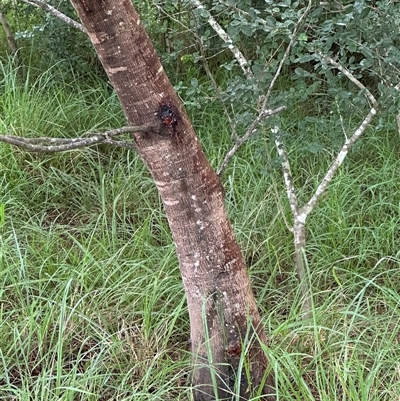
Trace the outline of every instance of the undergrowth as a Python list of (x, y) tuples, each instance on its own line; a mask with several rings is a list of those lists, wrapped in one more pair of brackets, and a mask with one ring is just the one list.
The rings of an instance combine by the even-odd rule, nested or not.
[[(32, 155), (2, 144), (0, 150), (0, 203), (5, 204), (5, 219), (0, 230), (0, 400), (190, 400), (189, 376), (190, 368), (188, 315), (172, 238), (155, 188), (143, 165), (133, 151), (98, 147), (55, 155)], [(397, 190), (400, 171), (398, 134), (387, 130), (375, 131), (371, 129), (342, 167), (323, 200), (309, 218), (307, 255), (310, 281), (313, 289), (313, 320), (304, 322), (299, 316), (300, 300), (293, 264), (293, 241), (281, 215), (290, 216), (273, 146), (267, 134), (252, 138), (234, 158), (223, 176), (227, 208), (245, 256), (269, 340), (264, 347), (275, 373), (278, 400), (391, 400), (397, 400), (400, 393), (399, 297), (400, 283), (400, 196)], [(60, 82), (54, 84), (51, 70), (31, 82), (18, 83), (13, 71), (3, 65), (0, 101), (0, 133), (27, 136), (77, 136), (88, 130), (114, 128), (125, 123), (115, 96), (104, 82), (92, 87)], [(197, 131), (211, 163), (217, 168), (231, 142), (228, 126), (215, 106), (211, 104), (200, 110), (192, 110)], [(294, 171), (306, 199), (331, 161), (331, 149), (322, 149), (319, 153), (299, 152), (295, 139), (288, 148)], [(296, 115), (291, 114), (286, 129), (296, 135)], [(327, 116), (325, 123), (334, 130), (338, 128), (334, 116)], [(322, 135), (315, 125), (313, 135)]]

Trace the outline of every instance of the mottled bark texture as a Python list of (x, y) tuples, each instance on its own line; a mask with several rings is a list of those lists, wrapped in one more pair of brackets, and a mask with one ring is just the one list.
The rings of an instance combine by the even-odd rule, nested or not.
[[(192, 379), (195, 401), (232, 399), (235, 381), (240, 384), (240, 389), (234, 390), (245, 399), (249, 399), (253, 389), (263, 385), (264, 399), (273, 400), (273, 383), (272, 376), (264, 377), (268, 363), (258, 341), (265, 342), (265, 335), (260, 324), (260, 318), (250, 286), (243, 257), (236, 241), (224, 207), (223, 189), (218, 176), (211, 167), (203, 152), (183, 106), (166, 76), (149, 38), (129, 0), (71, 0), (116, 91), (130, 125), (158, 126), (158, 129), (134, 134), (137, 150), (153, 177), (162, 199), (176, 247), (189, 310), (191, 330), (191, 341), (194, 365)], [(239, 369), (242, 344), (247, 338), (246, 367)]]

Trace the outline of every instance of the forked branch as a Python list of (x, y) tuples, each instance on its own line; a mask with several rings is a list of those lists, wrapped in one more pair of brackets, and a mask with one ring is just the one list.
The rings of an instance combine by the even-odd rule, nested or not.
[(263, 119), (277, 114), (286, 109), (286, 106), (282, 106), (272, 110), (268, 110), (262, 109), (261, 111), (255, 119), (250, 125), (246, 132), (243, 136), (238, 138), (235, 143), (231, 150), (227, 152), (223, 161), (217, 172), (218, 175), (221, 175), (227, 166), (230, 160), (241, 146), (252, 134), (256, 132), (258, 126)]
[(299, 211), (299, 216), (304, 222), (308, 215), (313, 209), (331, 181), (339, 167), (340, 167), (355, 142), (359, 139), (371, 122), (377, 112), (378, 106), (378, 102), (371, 92), (349, 71), (330, 57), (324, 55), (319, 52), (316, 52), (320, 57), (343, 73), (347, 78), (363, 91), (365, 95), (371, 104), (370, 110), (364, 119), (351, 137), (346, 139), (341, 149), (332, 163), (323, 179), (317, 188), (314, 194), (306, 204)]
[(275, 141), (278, 152), (282, 160), (282, 169), (288, 198), (293, 218), (293, 228), (295, 251), (296, 270), (297, 270), (303, 300), (302, 303), (302, 314), (304, 319), (311, 318), (312, 295), (306, 273), (306, 264), (304, 256), (304, 252), (306, 245), (306, 220), (309, 214), (313, 209), (323, 194), (346, 157), (351, 148), (364, 132), (371, 122), (377, 112), (378, 102), (369, 90), (348, 70), (331, 58), (316, 51), (317, 54), (329, 64), (336, 68), (340, 71), (364, 93), (371, 105), (369, 112), (350, 138), (346, 138), (344, 144), (329, 168), (323, 179), (310, 199), (303, 207), (299, 208), (298, 201), (292, 175), (290, 171), (290, 164), (284, 144), (280, 137), (278, 128), (273, 128), (272, 131), (275, 136)]

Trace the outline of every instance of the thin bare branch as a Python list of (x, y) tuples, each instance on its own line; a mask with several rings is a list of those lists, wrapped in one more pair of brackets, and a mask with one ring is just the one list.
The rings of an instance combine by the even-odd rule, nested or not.
[(236, 126), (231, 118), (224, 101), (223, 101), (220, 89), (211, 72), (205, 53), (204, 48), (203, 41), (201, 37), (198, 33), (198, 28), (196, 23), (196, 36), (199, 46), (201, 57), (202, 62), (205, 69), (206, 73), (210, 80), (214, 89), (216, 95), (223, 109), (225, 116), (227, 119), (232, 131), (232, 135), (233, 135), (235, 139), (238, 139), (239, 137), (236, 131)]
[(226, 32), (219, 24), (210, 13), (199, 0), (190, 0), (191, 3), (204, 14), (207, 15), (209, 25), (210, 25), (222, 40), (226, 43), (228, 48), (233, 54), (243, 71), (247, 78), (252, 78), (253, 74), (250, 68), (249, 69), (249, 64), (247, 60), (239, 49), (234, 45), (232, 40)]
[[(279, 134), (279, 128), (274, 126), (271, 130), (275, 138), (275, 142), (278, 153), (282, 160), (281, 162), (284, 179), (287, 195), (292, 213), (293, 218), (295, 219), (298, 213), (298, 201), (293, 181), (289, 160), (287, 155), (286, 150)], [(294, 232), (294, 228), (288, 227), (291, 232)]]
[(397, 115), (396, 119), (398, 128), (399, 135), (400, 137), (400, 111)]
[(370, 91), (349, 71), (340, 64), (330, 57), (326, 55), (323, 54), (317, 50), (316, 49), (316, 54), (320, 56), (322, 58), (327, 62), (343, 73), (343, 74), (360, 89), (365, 92), (366, 97), (369, 99), (373, 107), (377, 108), (377, 101)]
[[(274, 176), (274, 174), (271, 174), (272, 185), (276, 200), (276, 203), (280, 213), (288, 230), (288, 231), (293, 232), (294, 228), (293, 227), (289, 222), (286, 217), (285, 211), (281, 201), (279, 192), (276, 180)], [(266, 154), (268, 161), (269, 164), (272, 165), (272, 161), (270, 153), (270, 149), (268, 148), (266, 143)], [(277, 132), (277, 131), (276, 127), (272, 129), (272, 131), (276, 136)], [(290, 165), (289, 167), (289, 172), (290, 170)]]
[(270, 84), (266, 94), (262, 100), (262, 104), (261, 109), (265, 109), (275, 84), (281, 73), (281, 71), (286, 60), (289, 56), (293, 44), (297, 39), (296, 35), (301, 24), (310, 10), (312, 5), (312, 0), (309, 0), (308, 4), (304, 12), (299, 19), (296, 24), (293, 30), (290, 41), (280, 62), (277, 70)]
[(329, 168), (325, 176), (319, 185), (314, 194), (304, 207), (299, 210), (299, 216), (302, 215), (301, 220), (305, 220), (310, 212), (311, 212), (331, 181), (334, 176), (336, 172), (343, 162), (351, 148), (364, 132), (369, 125), (376, 114), (378, 112), (373, 106), (370, 111), (363, 121), (352, 136), (346, 140), (343, 146), (333, 162)]
[(87, 133), (88, 137), (68, 138), (53, 138), (47, 137), (27, 138), (10, 135), (0, 135), (0, 141), (26, 150), (30, 152), (39, 152), (52, 153), (75, 150), (81, 148), (103, 143), (121, 147), (134, 147), (134, 144), (130, 142), (117, 141), (112, 138), (128, 133), (143, 132), (148, 132), (157, 129), (157, 127), (143, 126), (129, 126), (107, 131), (103, 133)]
[(60, 19), (67, 24), (81, 31), (86, 34), (86, 29), (79, 23), (64, 14), (44, 1), (38, 0), (19, 0), (27, 4), (36, 6), (46, 11)]
[(223, 161), (217, 172), (218, 175), (221, 175), (227, 166), (230, 160), (234, 155), (237, 151), (243, 144), (252, 134), (256, 132), (257, 127), (263, 119), (277, 114), (286, 109), (286, 106), (282, 106), (272, 110), (262, 110), (255, 119), (242, 137), (238, 138), (231, 150), (227, 152)]
[(346, 140), (338, 154), (328, 170), (325, 176), (317, 188), (314, 194), (303, 208), (299, 209), (299, 215), (302, 221), (305, 221), (308, 215), (313, 209), (331, 181), (336, 172), (343, 162), (355, 142), (359, 139), (371, 122), (377, 112), (378, 106), (378, 102), (372, 94), (351, 72), (329, 57), (317, 52), (319, 56), (339, 70), (352, 82), (359, 88), (361, 89), (372, 104), (370, 111), (351, 137)]

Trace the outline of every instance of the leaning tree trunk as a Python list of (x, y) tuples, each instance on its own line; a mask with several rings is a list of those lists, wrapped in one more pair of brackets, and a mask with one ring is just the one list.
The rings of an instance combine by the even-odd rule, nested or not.
[[(235, 391), (245, 400), (250, 398), (253, 389), (263, 385), (264, 399), (274, 400), (273, 379), (270, 373), (265, 378), (268, 362), (259, 342), (265, 342), (265, 335), (260, 323), (260, 318), (249, 282), (243, 257), (236, 241), (224, 207), (223, 190), (219, 178), (206, 159), (183, 106), (168, 79), (149, 39), (130, 0), (71, 0), (115, 89), (129, 123), (133, 125), (146, 125), (154, 127), (147, 132), (134, 134), (137, 151), (152, 175), (161, 197), (175, 243), (189, 310), (193, 361), (192, 381), (195, 401), (231, 399), (235, 383), (241, 387)], [(242, 351), (242, 344), (247, 339), (246, 350)], [(246, 361), (241, 360), (241, 354), (246, 354)]]
[[(0, 10), (0, 24), (3, 28), (6, 35), (6, 38), (11, 50), (11, 54), (12, 54), (14, 58), (14, 62), (16, 67), (19, 67), (21, 64), (18, 53), (19, 48), (8, 22), (6, 17), (3, 13), (1, 9)], [(22, 77), (25, 76), (23, 69), (19, 71)]]
[(10, 47), (11, 51), (12, 54), (16, 54), (18, 50), (18, 46), (7, 20), (6, 17), (0, 9), (0, 23), (2, 26), (5, 32), (7, 41)]

